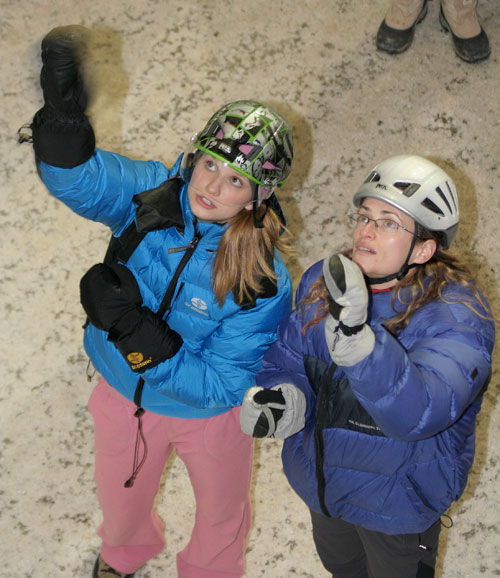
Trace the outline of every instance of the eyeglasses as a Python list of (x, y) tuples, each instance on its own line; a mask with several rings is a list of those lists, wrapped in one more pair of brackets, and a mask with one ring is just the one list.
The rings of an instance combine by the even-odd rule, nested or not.
[(393, 220), (385, 218), (376, 219), (372, 219), (365, 215), (357, 213), (353, 213), (347, 215), (350, 220), (354, 222), (356, 228), (362, 228), (369, 224), (369, 222), (374, 222), (376, 228), (384, 234), (394, 235), (398, 233), (400, 229), (408, 232), (413, 235), (415, 235), (415, 231), (411, 231)]

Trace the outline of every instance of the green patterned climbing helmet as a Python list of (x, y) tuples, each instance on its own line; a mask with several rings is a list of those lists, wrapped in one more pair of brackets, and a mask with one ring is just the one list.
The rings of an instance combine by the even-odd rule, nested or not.
[(289, 123), (277, 112), (267, 106), (253, 100), (244, 100), (226, 104), (213, 115), (202, 131), (193, 138), (194, 148), (224, 162), (256, 184), (255, 198), (257, 206), (270, 197), (274, 188), (282, 186), (291, 171), (293, 156), (293, 134)]

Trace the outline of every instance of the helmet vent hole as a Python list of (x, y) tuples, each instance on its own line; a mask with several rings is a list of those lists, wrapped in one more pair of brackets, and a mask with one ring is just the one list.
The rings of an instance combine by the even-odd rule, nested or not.
[(448, 201), (441, 188), (440, 187), (436, 187), (436, 191), (440, 197), (446, 205), (450, 213), (452, 213), (452, 209)]
[(422, 201), (421, 205), (423, 206), (437, 215), (443, 216), (444, 218), (444, 214), (443, 212), (433, 201), (428, 198), (427, 198)]
[(232, 114), (227, 114), (225, 117), (225, 121), (234, 127), (238, 127), (242, 121), (242, 117), (236, 116), (230, 115)]
[(458, 207), (454, 192), (452, 187), (448, 181), (446, 181), (446, 185), (448, 189), (449, 193), (450, 196), (454, 206), (454, 212), (457, 212), (458, 214)]
[(396, 182), (395, 184), (394, 182), (394, 187), (400, 190), (407, 197), (411, 197), (415, 192), (419, 190), (421, 185), (417, 183), (400, 182)]
[(379, 175), (376, 171), (372, 171), (368, 176), (366, 180), (365, 179), (365, 183), (375, 182), (379, 182), (381, 180), (380, 173)]

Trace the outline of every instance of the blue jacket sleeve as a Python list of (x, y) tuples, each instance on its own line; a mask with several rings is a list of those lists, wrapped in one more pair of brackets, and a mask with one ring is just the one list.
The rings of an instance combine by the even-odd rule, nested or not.
[(93, 156), (85, 163), (70, 169), (64, 169), (40, 163), (40, 174), (45, 185), (52, 194), (80, 216), (107, 225), (115, 236), (119, 236), (131, 221), (136, 208), (131, 199), (136, 194), (155, 187), (168, 178), (169, 172), (162, 163), (150, 161), (136, 161), (120, 155), (96, 149)]
[(343, 368), (358, 399), (375, 420), (385, 434), (396, 439), (412, 441), (433, 436), (447, 428), (459, 419), (476, 398), (491, 372), (491, 355), (494, 338), (494, 322), (478, 317), (462, 304), (450, 305), (439, 302), (434, 305), (430, 304), (418, 311), (411, 320), (419, 326), (418, 337), (405, 348), (404, 338), (399, 342), (381, 326), (373, 328), (376, 336), (375, 348), (369, 356), (355, 366)]
[(291, 309), (291, 285), (288, 275), (280, 283), (277, 296), (257, 300), (257, 305), (253, 309), (241, 310), (226, 319), (206, 341), (200, 352), (194, 352), (184, 345), (174, 357), (145, 372), (142, 376), (146, 384), (167, 396), (192, 406), (203, 408), (228, 407), (240, 405), (246, 390), (255, 384), (255, 374), (260, 369), (263, 355), (276, 338), (276, 329), (278, 324)]

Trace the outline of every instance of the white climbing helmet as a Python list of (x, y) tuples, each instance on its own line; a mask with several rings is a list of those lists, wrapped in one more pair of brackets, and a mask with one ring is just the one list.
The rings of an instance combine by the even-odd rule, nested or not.
[(364, 182), (354, 195), (353, 201), (356, 206), (360, 206), (364, 198), (369, 197), (384, 201), (403, 211), (428, 230), (441, 233), (440, 242), (444, 249), (449, 248), (455, 236), (459, 221), (459, 212), (458, 201), (455, 184), (448, 174), (434, 163), (422, 157), (414, 155), (399, 155), (387, 159), (378, 164), (370, 173)]

